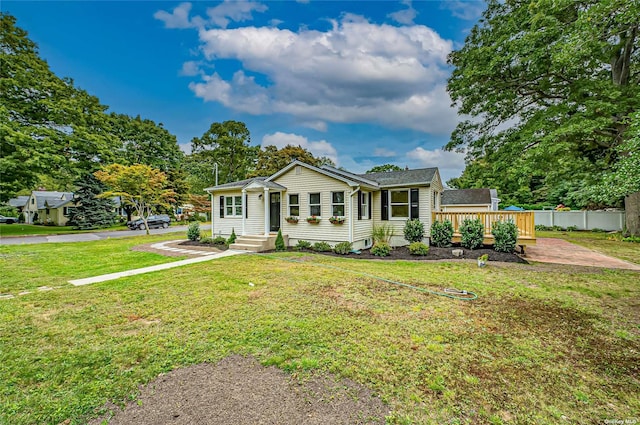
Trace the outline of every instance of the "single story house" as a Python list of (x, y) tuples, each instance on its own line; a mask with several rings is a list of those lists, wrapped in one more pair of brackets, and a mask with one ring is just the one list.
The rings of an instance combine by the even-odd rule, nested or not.
[[(70, 209), (76, 206), (73, 192), (41, 191), (32, 191), (31, 195), (27, 196), (19, 196), (8, 201), (9, 205), (15, 207), (23, 215), (25, 224), (51, 224), (64, 227), (67, 223)], [(126, 217), (126, 211), (122, 208), (120, 197), (112, 198), (116, 212), (119, 216)]]
[(68, 222), (68, 208), (73, 206), (73, 192), (43, 191), (33, 191), (22, 208), (25, 223), (30, 224), (43, 223), (41, 224), (50, 223), (56, 225), (63, 226)]
[(205, 189), (211, 196), (212, 223), (211, 234), (227, 236), (234, 230), (239, 237), (235, 248), (251, 250), (272, 248), (275, 233), (280, 229), (291, 245), (295, 245), (300, 239), (311, 242), (325, 241), (332, 245), (345, 241), (351, 242), (356, 250), (372, 246), (372, 233), (374, 226), (386, 224), (394, 228), (395, 234), (391, 241), (391, 245), (398, 246), (408, 244), (403, 235), (403, 228), (407, 219), (419, 219), (425, 224), (425, 235), (429, 235), (432, 212), (440, 208), (440, 195), (443, 189), (438, 168), (429, 168), (365, 174), (355, 174), (329, 166), (316, 167), (299, 161), (294, 161), (269, 177), (257, 177), (219, 185)]
[(479, 188), (481, 189), (472, 189), (444, 190), (442, 194), (441, 205), (442, 212), (471, 212), (498, 211), (498, 205), (500, 201), (497, 195), (497, 189)]

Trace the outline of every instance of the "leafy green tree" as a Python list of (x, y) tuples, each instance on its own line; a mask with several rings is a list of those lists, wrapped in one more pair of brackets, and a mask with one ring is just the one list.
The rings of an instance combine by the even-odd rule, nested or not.
[(375, 166), (370, 169), (370, 170), (366, 171), (367, 174), (370, 173), (385, 172), (400, 171), (403, 169), (402, 168), (396, 165), (392, 164), (384, 164), (382, 165)]
[(16, 25), (16, 18), (6, 13), (0, 13), (0, 135), (2, 143), (2, 156), (0, 160), (0, 201), (10, 198), (19, 190), (31, 188), (38, 182), (40, 174), (48, 174), (54, 169), (58, 187), (70, 189), (77, 177), (88, 171), (94, 171), (101, 165), (112, 161), (116, 150), (117, 142), (106, 130), (105, 106), (101, 105), (98, 99), (75, 87), (71, 79), (57, 77), (49, 68), (48, 64), (40, 58), (36, 44), (29, 39), (27, 33)]
[(218, 163), (219, 184), (245, 179), (254, 168), (258, 152), (260, 147), (250, 145), (250, 133), (245, 124), (237, 121), (226, 121), (222, 123), (213, 123), (201, 138), (193, 138), (191, 142), (192, 153), (188, 161), (188, 169), (194, 175), (194, 188), (212, 186), (216, 180), (213, 172), (214, 164)]
[(472, 184), (471, 174), (489, 181), (494, 174), (497, 188), (503, 193), (502, 187), (507, 186), (507, 192), (519, 196), (528, 191), (532, 197), (553, 193), (571, 195), (576, 204), (589, 205), (590, 188), (596, 184), (602, 171), (614, 169), (621, 156), (619, 149), (628, 137), (629, 116), (640, 109), (640, 74), (638, 70), (640, 26), (640, 5), (624, 0), (542, 0), (535, 2), (490, 0), (481, 20), (471, 31), (462, 48), (450, 54), (449, 61), (455, 68), (447, 86), (452, 99), (470, 119), (460, 123), (452, 134), (448, 149), (466, 149), (468, 165), (476, 169), (456, 182), (460, 187)]
[(335, 165), (331, 159), (327, 157), (316, 157), (308, 150), (299, 146), (289, 145), (279, 149), (275, 146), (271, 145), (266, 146), (258, 152), (258, 157), (255, 169), (249, 176), (268, 176), (275, 173), (293, 161), (296, 160), (315, 166), (319, 167), (323, 165)]
[(169, 208), (171, 202), (175, 202), (175, 192), (167, 187), (168, 181), (165, 173), (145, 165), (139, 164), (128, 166), (124, 166), (120, 164), (111, 164), (96, 172), (95, 176), (110, 189), (100, 196), (105, 197), (119, 196), (123, 203), (132, 205), (145, 224), (146, 231), (149, 235), (149, 227), (147, 223), (148, 216), (156, 209), (160, 207)]
[(114, 204), (111, 199), (99, 196), (107, 189), (95, 176), (89, 174), (84, 176), (76, 182), (77, 188), (74, 193), (74, 201), (77, 205), (71, 209), (68, 224), (77, 229), (87, 230), (86, 229), (104, 228), (112, 226), (115, 221)]

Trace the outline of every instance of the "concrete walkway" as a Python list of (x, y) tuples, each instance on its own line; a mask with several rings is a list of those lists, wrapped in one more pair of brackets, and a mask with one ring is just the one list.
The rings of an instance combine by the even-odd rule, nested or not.
[[(80, 286), (112, 280), (120, 278), (159, 271), (196, 263), (208, 261), (215, 259), (246, 253), (245, 251), (229, 250), (217, 253), (204, 253), (199, 250), (196, 254), (201, 256), (193, 258), (136, 269), (127, 271), (108, 274), (87, 278), (71, 280), (67, 282), (75, 286)], [(164, 248), (156, 247), (156, 249), (163, 249), (177, 252), (174, 250), (185, 251), (195, 252), (191, 250), (183, 250), (175, 248), (165, 247)]]
[(535, 246), (527, 246), (526, 251), (526, 260), (548, 263), (562, 264), (631, 270), (640, 271), (640, 265), (635, 264), (602, 254), (581, 246), (573, 244), (562, 239), (550, 238), (538, 238)]

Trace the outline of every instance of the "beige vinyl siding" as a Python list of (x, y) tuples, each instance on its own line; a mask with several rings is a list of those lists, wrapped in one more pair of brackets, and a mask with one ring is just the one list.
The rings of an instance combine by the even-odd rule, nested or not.
[[(300, 174), (296, 174), (296, 166), (286, 173), (278, 177), (274, 182), (286, 187), (287, 191), (283, 193), (281, 205), (282, 227), (282, 233), (289, 236), (291, 244), (295, 245), (298, 240), (317, 241), (326, 241), (333, 245), (338, 242), (347, 241), (349, 237), (349, 222), (351, 215), (349, 195), (352, 191), (351, 187), (341, 181), (332, 178), (325, 175), (301, 166), (299, 170)], [(330, 223), (332, 201), (331, 196), (332, 191), (345, 191), (345, 222), (339, 226)], [(305, 220), (309, 215), (309, 193), (320, 193), (321, 201), (321, 221), (317, 224), (310, 224)], [(300, 220), (297, 224), (289, 224), (283, 219), (288, 216), (288, 194), (299, 194)]]
[[(357, 206), (358, 198), (354, 195), (353, 199), (354, 225), (354, 231), (353, 236), (354, 244), (354, 248), (361, 249), (365, 247), (365, 240), (368, 240), (371, 244), (371, 238), (373, 227), (374, 220), (373, 217), (368, 218), (360, 220), (357, 219)], [(368, 198), (369, 192), (365, 191), (362, 191)], [(372, 207), (372, 215), (375, 213), (373, 205)], [(375, 192), (372, 196), (375, 197)]]
[[(402, 246), (408, 244), (403, 235), (406, 219), (390, 219), (384, 222), (381, 217), (381, 200), (382, 198), (381, 191), (374, 192), (373, 199), (373, 215), (374, 219), (373, 225), (390, 225), (394, 230), (395, 235), (391, 241), (391, 246)], [(419, 218), (424, 225), (425, 231), (425, 242), (427, 241), (430, 230), (431, 216), (432, 190), (431, 187), (418, 187), (419, 192), (418, 196), (419, 202)], [(416, 187), (397, 188), (387, 190), (409, 190)]]
[[(214, 236), (221, 235), (227, 237), (231, 234), (232, 230), (235, 230), (235, 235), (242, 236), (242, 216), (220, 218), (220, 196), (242, 196), (242, 191), (221, 191), (219, 192), (214, 192), (213, 207), (213, 222)], [(245, 235), (253, 235), (264, 234), (264, 202), (257, 197), (263, 192), (247, 192), (248, 200), (247, 204), (248, 212), (248, 218), (245, 219)]]

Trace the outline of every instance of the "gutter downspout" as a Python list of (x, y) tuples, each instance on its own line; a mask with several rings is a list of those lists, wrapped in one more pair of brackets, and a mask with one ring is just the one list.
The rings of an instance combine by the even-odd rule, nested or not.
[(360, 192), (360, 186), (357, 187), (357, 188), (352, 191), (349, 195), (350, 202), (349, 205), (349, 232), (348, 241), (353, 244), (354, 224), (354, 220), (353, 199), (353, 195)]
[(209, 192), (208, 193), (210, 194), (211, 198), (211, 237), (214, 238), (214, 198), (213, 191)]

